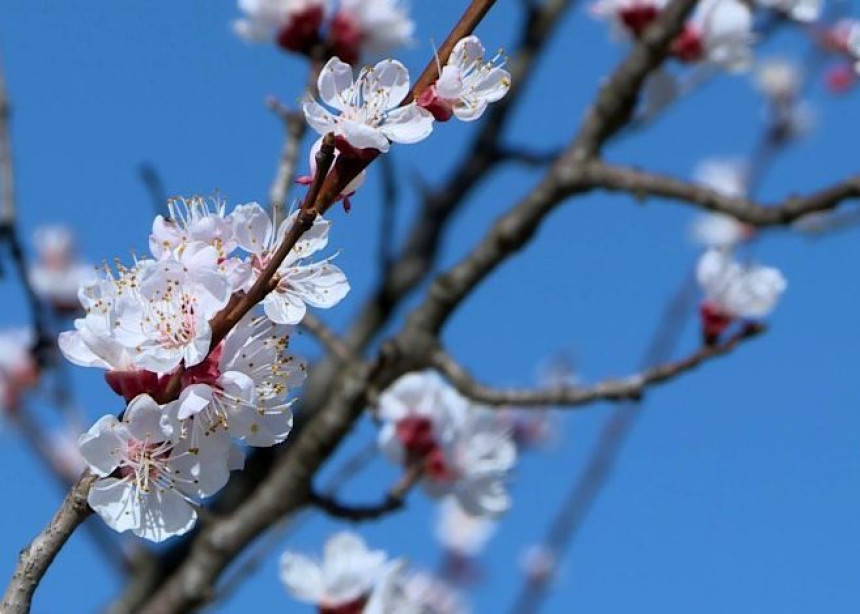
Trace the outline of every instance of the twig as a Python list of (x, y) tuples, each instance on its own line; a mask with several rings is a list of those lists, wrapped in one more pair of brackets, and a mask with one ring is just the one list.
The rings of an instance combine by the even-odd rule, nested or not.
[(286, 203), (290, 188), (295, 178), (301, 147), (302, 140), (306, 131), (306, 125), (303, 114), (275, 106), (281, 104), (272, 98), (269, 102), (270, 108), (276, 109), (284, 124), (284, 141), (279, 160), (276, 173), (271, 185), (269, 195), (270, 207), (275, 224), (286, 219)]
[(375, 520), (401, 509), (405, 503), (405, 497), (421, 477), (422, 469), (420, 465), (414, 465), (409, 467), (399, 481), (389, 491), (381, 502), (371, 505), (347, 505), (337, 500), (334, 496), (310, 491), (308, 502), (332, 517), (357, 522), (368, 520)]
[(66, 496), (62, 504), (46, 528), (25, 548), (21, 551), (14, 574), (3, 598), (1, 611), (5, 614), (28, 614), (34, 592), (45, 573), (57, 554), (77, 527), (92, 513), (87, 503), (87, 494), (97, 476), (86, 472), (77, 482)]
[(650, 367), (638, 374), (621, 379), (609, 379), (591, 386), (575, 387), (561, 387), (535, 390), (523, 389), (497, 389), (485, 386), (478, 382), (448, 355), (441, 351), (436, 352), (432, 359), (433, 366), (442, 372), (462, 394), (477, 402), (498, 406), (535, 407), (555, 406), (572, 408), (600, 401), (640, 400), (647, 389), (655, 385), (664, 383), (698, 367), (709, 360), (726, 355), (736, 349), (740, 344), (757, 336), (766, 330), (763, 325), (749, 325), (724, 341), (710, 346), (704, 346), (686, 358), (657, 366)]
[(380, 159), (381, 181), (381, 202), (379, 242), (379, 270), (383, 280), (393, 266), (397, 208), (399, 199), (398, 186), (393, 162), (391, 156), (384, 156)]
[(167, 204), (168, 198), (164, 183), (160, 174), (155, 166), (148, 162), (144, 162), (139, 165), (138, 170), (140, 178), (150, 198), (153, 210), (157, 214), (167, 217), (170, 213)]
[(805, 196), (792, 196), (779, 204), (768, 206), (757, 203), (751, 199), (725, 196), (711, 189), (678, 179), (624, 167), (612, 166), (597, 162), (591, 165), (588, 170), (589, 180), (593, 186), (615, 192), (627, 192), (639, 198), (652, 197), (661, 197), (710, 211), (724, 213), (753, 226), (760, 227), (787, 225), (809, 214), (825, 212), (834, 209), (844, 201), (860, 197), (860, 175), (848, 178), (829, 187)]

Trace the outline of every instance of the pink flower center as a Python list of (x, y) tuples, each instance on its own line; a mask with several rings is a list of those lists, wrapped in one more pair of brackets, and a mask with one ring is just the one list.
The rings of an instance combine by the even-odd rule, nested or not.
[(430, 112), (437, 121), (449, 121), (453, 115), (453, 108), (451, 103), (447, 100), (439, 96), (436, 84), (434, 84), (423, 90), (416, 100), (417, 105), (424, 108)]
[(623, 24), (637, 37), (641, 35), (647, 27), (658, 15), (658, 10), (656, 6), (649, 4), (635, 4), (631, 6), (620, 11), (619, 16)]
[(195, 384), (205, 384), (215, 388), (219, 388), (217, 381), (221, 375), (220, 366), (220, 362), (223, 351), (224, 343), (222, 342), (214, 349), (209, 354), (202, 362), (191, 367), (186, 368), (182, 375), (182, 381), (183, 387)]
[(698, 61), (702, 59), (704, 55), (704, 47), (701, 34), (697, 29), (688, 25), (684, 29), (680, 35), (673, 41), (671, 48), (671, 53), (681, 61), (689, 63)]
[(711, 345), (715, 343), (723, 332), (730, 326), (734, 319), (734, 317), (723, 310), (721, 306), (714, 302), (709, 300), (704, 300), (700, 307), (700, 316), (703, 338), (706, 344)]
[(323, 6), (312, 6), (292, 14), (289, 22), (280, 31), (277, 36), (277, 44), (285, 50), (301, 53), (309, 52), (319, 39), (318, 32), (324, 17)]
[(444, 453), (436, 440), (432, 422), (428, 418), (420, 416), (410, 416), (399, 421), (396, 426), (396, 434), (406, 452), (407, 462), (411, 464), (417, 462), (422, 464), (424, 474), (435, 481), (450, 481), (454, 476), (448, 464)]
[(360, 58), (361, 45), (364, 35), (359, 25), (353, 17), (348, 14), (341, 11), (334, 15), (331, 23), (329, 35), (331, 40), (334, 54), (338, 56), (341, 60), (349, 64), (354, 64), (358, 62)]
[(334, 606), (324, 605), (320, 605), (318, 610), (320, 614), (361, 614), (363, 611), (368, 599), (368, 595), (362, 595), (355, 600)]

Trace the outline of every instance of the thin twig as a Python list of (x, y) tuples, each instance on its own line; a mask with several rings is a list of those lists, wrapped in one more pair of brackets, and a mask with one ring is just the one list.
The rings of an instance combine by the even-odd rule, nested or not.
[(727, 339), (714, 345), (705, 346), (683, 359), (648, 368), (638, 374), (621, 379), (609, 379), (589, 386), (565, 387), (542, 389), (498, 389), (485, 386), (477, 381), (448, 355), (440, 350), (432, 356), (432, 365), (442, 372), (463, 395), (477, 402), (496, 406), (541, 407), (549, 406), (571, 408), (602, 401), (640, 400), (648, 388), (667, 382), (700, 366), (707, 361), (729, 354), (741, 344), (766, 331), (763, 325), (749, 325)]
[(309, 495), (309, 503), (332, 517), (357, 522), (368, 520), (375, 520), (401, 509), (405, 503), (405, 497), (422, 476), (422, 466), (417, 464), (409, 467), (401, 478), (388, 492), (382, 501), (376, 504), (366, 505), (354, 505), (344, 504), (331, 495), (318, 493), (312, 490)]
[(301, 327), (305, 329), (315, 337), (329, 353), (339, 359), (344, 361), (353, 357), (353, 352), (351, 348), (319, 318), (315, 315), (311, 313), (306, 313), (301, 322)]

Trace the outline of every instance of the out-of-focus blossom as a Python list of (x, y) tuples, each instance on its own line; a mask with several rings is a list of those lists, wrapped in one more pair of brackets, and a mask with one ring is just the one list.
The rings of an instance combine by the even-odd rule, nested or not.
[[(317, 561), (299, 553), (288, 551), (283, 554), (280, 561), (280, 577), (290, 594), (297, 600), (317, 606), (320, 612), (328, 614), (362, 612), (376, 586), (392, 568), (386, 553), (380, 550), (370, 550), (360, 536), (350, 532), (341, 532), (332, 536), (326, 543), (322, 561)], [(393, 612), (393, 610), (380, 610), (380, 612)]]
[(640, 36), (667, 4), (667, 0), (598, 0), (590, 6), (590, 11), (595, 17), (608, 21), (611, 25), (614, 37), (619, 38), (626, 35)]
[(238, 35), (250, 42), (263, 42), (273, 40), (284, 49), (296, 52), (308, 52), (313, 45), (319, 41), (319, 30), (323, 21), (327, 2), (323, 0), (239, 0), (239, 7), (245, 16), (234, 22), (234, 29)]
[(378, 57), (410, 42), (415, 29), (415, 25), (401, 0), (340, 0), (329, 29), (329, 36), (334, 53), (348, 63), (356, 63), (362, 58)]
[(432, 496), (453, 495), (465, 511), (473, 515), (499, 515), (510, 506), (505, 480), (516, 459), (516, 447), (507, 427), (492, 410), (471, 405), (435, 374), (430, 372), (408, 374), (399, 379), (380, 396), (379, 416), (383, 421), (379, 442), (383, 453), (393, 462), (407, 466), (420, 466), (422, 470), (422, 486)]
[(541, 544), (534, 544), (525, 549), (520, 558), (520, 567), (528, 582), (537, 585), (543, 585), (550, 581), (554, 576), (556, 572), (557, 562), (555, 555), (549, 548)]
[(747, 265), (736, 262), (729, 250), (710, 249), (700, 258), (697, 268), (697, 280), (705, 296), (701, 309), (703, 332), (706, 341), (713, 342), (736, 319), (757, 319), (768, 315), (774, 308), (779, 298), (788, 285), (780, 271), (774, 268), (757, 265)]
[(803, 82), (803, 73), (797, 62), (789, 58), (779, 57), (770, 57), (758, 62), (753, 73), (753, 82), (757, 90), (768, 99), (781, 102), (786, 102), (796, 100)]
[(318, 81), (319, 95), (324, 104), (338, 112), (334, 114), (311, 98), (306, 98), (303, 103), (303, 110), (308, 124), (322, 136), (334, 132), (338, 149), (345, 154), (361, 157), (376, 152), (387, 152), (391, 143), (415, 143), (424, 139), (432, 132), (433, 116), (426, 110), (413, 103), (400, 106), (410, 89), (409, 73), (397, 60), (384, 60), (371, 67), (364, 67), (354, 81), (351, 66), (335, 56), (322, 68)]
[(30, 265), (29, 279), (35, 293), (57, 311), (66, 313), (78, 311), (79, 307), (77, 297), (78, 287), (96, 276), (94, 267), (75, 260), (74, 239), (70, 230), (66, 226), (55, 225), (38, 228), (34, 234), (37, 259)]
[(362, 614), (466, 614), (470, 611), (462, 597), (450, 584), (435, 576), (424, 572), (408, 571), (402, 565), (390, 567), (373, 593)]
[(446, 121), (455, 116), (462, 121), (474, 121), (482, 116), (489, 103), (496, 102), (505, 96), (511, 85), (511, 74), (502, 68), (499, 55), (489, 60), (484, 60), (485, 50), (478, 37), (473, 35), (462, 39), (456, 44), (445, 66), (441, 68), (438, 80), (422, 92), (417, 101), (418, 105), (427, 109), (438, 121)]
[(473, 558), (480, 554), (495, 531), (496, 523), (491, 519), (484, 516), (473, 516), (464, 511), (455, 498), (445, 497), (438, 506), (435, 533), (437, 540), (449, 554), (461, 558)]
[(674, 56), (685, 62), (706, 61), (731, 71), (740, 71), (749, 67), (752, 56), (751, 46), (754, 40), (752, 32), (752, 12), (747, 4), (738, 0), (705, 0), (698, 5), (690, 21), (672, 45), (671, 50)]
[(756, 0), (756, 4), (761, 7), (770, 9), (781, 13), (796, 21), (806, 23), (817, 21), (820, 17), (823, 5), (823, 0)]
[[(707, 213), (696, 217), (691, 228), (691, 237), (698, 244), (706, 248), (717, 247), (730, 247), (750, 238), (754, 233), (754, 229), (731, 216), (719, 213)], [(706, 159), (697, 166), (693, 174), (696, 182), (725, 196), (734, 198), (746, 196), (747, 168), (742, 161), (731, 159)]]
[(36, 386), (39, 378), (39, 368), (33, 352), (33, 346), (34, 340), (32, 330), (20, 328), (0, 331), (0, 409), (7, 410), (15, 410), (25, 392)]

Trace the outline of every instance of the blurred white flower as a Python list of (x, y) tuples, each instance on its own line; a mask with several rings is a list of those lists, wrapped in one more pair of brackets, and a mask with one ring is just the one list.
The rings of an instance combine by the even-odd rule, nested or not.
[(77, 261), (74, 255), (74, 238), (70, 229), (64, 226), (55, 225), (38, 228), (34, 234), (37, 259), (30, 265), (29, 279), (35, 293), (59, 312), (73, 312), (79, 309), (77, 297), (78, 288), (84, 283), (95, 278), (96, 274), (94, 267)]
[(235, 32), (244, 39), (250, 42), (265, 42), (273, 40), (284, 49), (297, 52), (306, 52), (319, 39), (319, 30), (322, 24), (327, 4), (326, 0), (239, 0), (239, 8), (246, 15), (241, 19), (235, 21), (233, 25)]
[(30, 329), (18, 328), (0, 331), (0, 409), (7, 410), (15, 410), (23, 394), (28, 390), (36, 386), (39, 376), (39, 369), (33, 353), (34, 336)]
[(821, 14), (823, 5), (823, 0), (756, 0), (756, 5), (777, 11), (789, 17), (794, 20), (805, 23), (813, 22), (818, 20)]
[(445, 497), (438, 505), (435, 532), (436, 538), (446, 551), (458, 557), (465, 558), (475, 557), (483, 550), (495, 531), (496, 527), (496, 522), (485, 516), (474, 516), (465, 512), (455, 498)]
[(340, 0), (337, 10), (332, 19), (329, 33), (334, 53), (348, 63), (355, 63), (363, 58), (367, 59), (388, 53), (411, 42), (415, 26), (404, 5), (400, 0)]
[(317, 606), (321, 612), (362, 612), (376, 585), (390, 569), (386, 553), (380, 550), (370, 550), (359, 535), (349, 532), (341, 532), (332, 536), (325, 545), (323, 560), (319, 562), (299, 553), (288, 551), (283, 554), (280, 561), (280, 578), (295, 599)]
[(783, 57), (770, 57), (758, 62), (753, 73), (753, 82), (755, 86), (766, 98), (776, 101), (790, 101), (797, 99), (803, 80), (802, 70), (797, 62), (792, 59)]

